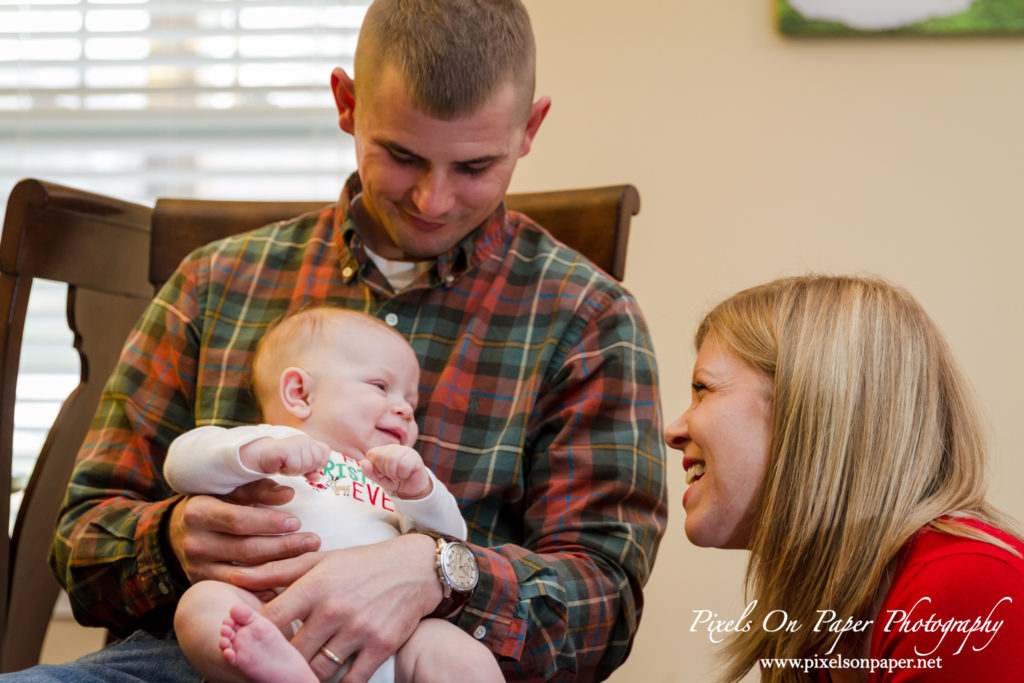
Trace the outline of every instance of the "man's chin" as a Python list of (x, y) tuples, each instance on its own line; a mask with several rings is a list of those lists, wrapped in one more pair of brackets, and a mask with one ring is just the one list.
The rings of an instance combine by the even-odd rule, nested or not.
[(407, 239), (397, 246), (402, 256), (394, 260), (420, 261), (427, 260), (434, 260), (451, 250), (463, 237), (448, 237), (437, 235), (419, 235), (427, 239)]

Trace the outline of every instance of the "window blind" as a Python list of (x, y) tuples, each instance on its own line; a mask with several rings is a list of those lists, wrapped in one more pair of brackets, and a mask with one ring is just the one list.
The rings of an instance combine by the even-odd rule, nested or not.
[[(29, 2), (0, 1), (0, 191), (5, 199), (19, 178), (36, 177), (149, 205), (159, 196), (241, 199), (334, 199), (355, 164), (350, 137), (340, 132), (329, 86), (331, 69), (338, 65), (350, 70), (358, 31), (369, 0), (33, 0)], [(15, 419), (15, 475), (27, 474), (62, 398), (77, 381), (78, 363), (64, 319), (63, 288), (44, 284), (32, 292)]]
[(123, 198), (146, 201), (165, 195), (229, 198), (331, 198), (353, 165), (350, 139), (339, 131), (329, 86), (330, 70), (337, 65), (350, 69), (357, 35), (367, 2), (328, 0), (198, 0), (193, 2), (160, 0), (37, 0), (27, 4), (0, 0), (0, 140), (0, 175), (8, 189), (19, 176), (40, 176)]

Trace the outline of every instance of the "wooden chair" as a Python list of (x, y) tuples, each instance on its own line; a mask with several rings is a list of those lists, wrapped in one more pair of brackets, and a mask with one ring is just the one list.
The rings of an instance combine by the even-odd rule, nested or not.
[[(626, 251), (631, 218), (639, 212), (639, 193), (632, 184), (575, 190), (513, 194), (506, 196), (507, 206), (528, 215), (549, 230), (559, 239), (582, 253), (619, 281), (624, 277)], [(149, 280), (156, 286), (162, 284), (191, 250), (216, 239), (322, 208), (327, 202), (245, 202), (185, 199), (159, 199), (154, 208)]]
[[(0, 672), (15, 671), (36, 664), (59, 588), (46, 563), (47, 550), (74, 459), (98, 403), (103, 384), (115, 364), (124, 339), (154, 291), (192, 249), (215, 239), (322, 207), (326, 202), (236, 202), (201, 200), (159, 199), (154, 209), (37, 180), (24, 180), (15, 187), (9, 198), (0, 247), (0, 304), (5, 314), (0, 326), (0, 481), (10, 487), (15, 390), (28, 294), (35, 277), (68, 283), (68, 318), (82, 362), (81, 383), (64, 403), (40, 453), (20, 507), (12, 536), (0, 536)], [(509, 195), (507, 204), (532, 216), (565, 242), (579, 250), (616, 278), (622, 280), (630, 220), (639, 210), (639, 195), (632, 185), (592, 189)], [(0, 492), (0, 516), (9, 519), (10, 490)]]
[[(0, 246), (0, 364), (0, 481), (10, 487), (15, 393), (28, 297), (36, 277), (68, 283), (67, 318), (81, 362), (80, 383), (65, 401), (40, 452), (10, 537), (0, 534), (0, 672), (12, 671), (36, 664), (59, 588), (46, 563), (47, 551), (74, 459), (95, 411), (103, 385), (114, 366), (126, 335), (152, 294), (146, 275), (150, 208), (35, 180), (25, 180), (14, 187), (8, 202)], [(6, 525), (10, 515), (10, 492), (0, 494), (0, 517)]]

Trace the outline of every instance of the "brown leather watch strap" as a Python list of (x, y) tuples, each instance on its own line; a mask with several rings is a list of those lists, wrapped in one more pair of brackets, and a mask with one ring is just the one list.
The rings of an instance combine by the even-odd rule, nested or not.
[(452, 616), (462, 608), (469, 600), (472, 594), (472, 590), (461, 590), (447, 578), (442, 562), (443, 552), (447, 544), (457, 544), (465, 547), (464, 543), (456, 537), (430, 530), (416, 530), (417, 533), (421, 533), (434, 539), (436, 543), (435, 567), (442, 590), (442, 599), (432, 613), (428, 617), (445, 618)]

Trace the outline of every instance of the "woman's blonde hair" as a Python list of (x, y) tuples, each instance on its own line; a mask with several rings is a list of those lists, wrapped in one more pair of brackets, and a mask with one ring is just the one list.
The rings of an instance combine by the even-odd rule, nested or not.
[[(727, 680), (738, 680), (763, 657), (781, 658), (825, 655), (834, 645), (837, 634), (813, 629), (821, 610), (832, 610), (840, 618), (875, 619), (877, 593), (888, 584), (891, 563), (904, 543), (926, 525), (1008, 547), (998, 540), (957, 522), (956, 517), (980, 519), (1015, 532), (1013, 523), (985, 502), (985, 451), (981, 426), (965, 381), (936, 325), (907, 291), (876, 278), (809, 276), (784, 279), (740, 292), (715, 307), (701, 322), (696, 338), (697, 347), (712, 334), (773, 379), (772, 444), (750, 545), (751, 554), (746, 577), (747, 596), (757, 600), (749, 629), (729, 642)], [(770, 633), (761, 627), (765, 616), (778, 608), (803, 626), (799, 631)], [(799, 671), (764, 669), (763, 681), (798, 680)], [(859, 642), (847, 633), (832, 652), (854, 657)]]

